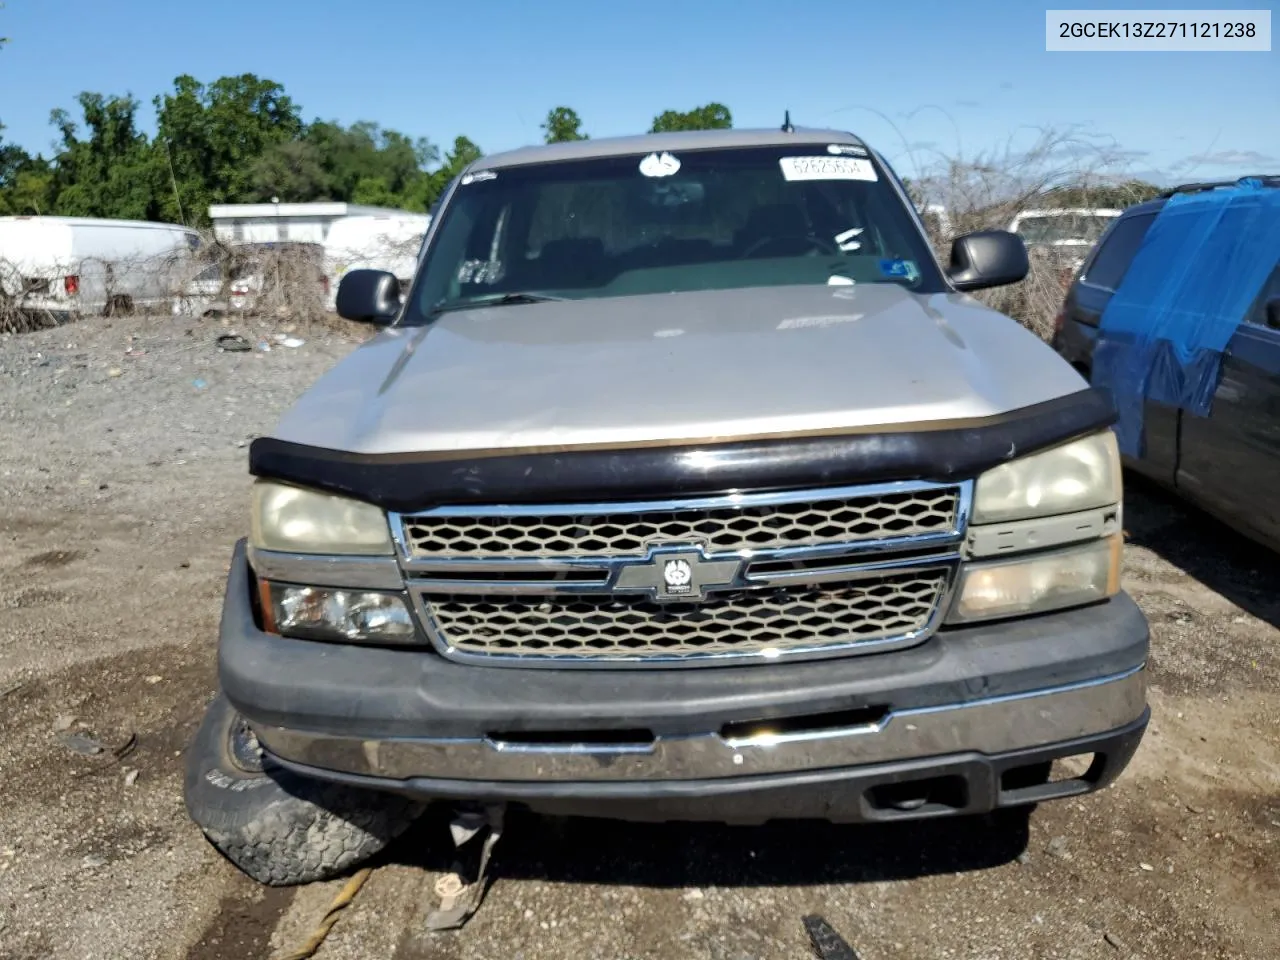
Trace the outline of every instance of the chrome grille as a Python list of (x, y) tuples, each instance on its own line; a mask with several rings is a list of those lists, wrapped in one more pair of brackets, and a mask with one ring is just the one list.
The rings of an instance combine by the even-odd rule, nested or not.
[[(910, 482), (623, 503), (451, 506), (391, 518), (406, 583), (424, 627), (441, 653), (453, 659), (497, 665), (565, 667), (712, 664), (735, 658), (806, 658), (892, 649), (917, 643), (930, 634), (942, 616), (959, 561), (973, 482), (948, 484)], [(681, 560), (690, 595), (668, 588), (668, 564)]]
[(837, 544), (855, 544), (952, 532), (957, 526), (961, 495), (957, 486), (915, 488), (879, 494), (786, 502), (749, 502), (725, 505), (723, 497), (713, 506), (611, 513), (607, 504), (583, 509), (592, 513), (529, 512), (528, 508), (510, 514), (450, 511), (403, 517), (403, 535), (409, 558), (540, 559), (599, 557), (603, 559), (643, 555), (650, 546), (672, 542), (703, 544), (709, 553), (740, 553)]
[(644, 659), (688, 659), (726, 655), (811, 650), (917, 636), (927, 627), (948, 585), (948, 571), (934, 569), (837, 583), (717, 592), (701, 603), (660, 603), (637, 596), (593, 595), (504, 596), (424, 593), (423, 597), (437, 637), (453, 650), (473, 655), (597, 660)]

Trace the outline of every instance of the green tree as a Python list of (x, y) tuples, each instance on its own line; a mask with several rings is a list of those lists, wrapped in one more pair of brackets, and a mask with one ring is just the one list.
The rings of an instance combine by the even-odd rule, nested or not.
[(278, 198), (281, 202), (306, 202), (327, 197), (329, 180), (319, 150), (307, 140), (290, 140), (271, 145), (254, 163), (252, 196), (247, 198), (262, 201)]
[[(332, 121), (315, 121), (306, 130), (305, 139), (319, 150), (328, 179), (328, 196), (332, 199), (354, 201), (361, 180), (380, 180), (392, 195), (407, 195), (429, 167), (439, 161), (438, 149), (425, 138), (415, 140), (397, 131), (383, 129), (371, 122), (360, 122), (346, 128)], [(365, 193), (373, 188), (366, 184)]]
[(458, 136), (440, 166), (417, 179), (400, 197), (400, 205), (407, 210), (428, 211), (453, 178), (460, 174), (463, 169), (483, 155), (482, 150), (466, 136)]
[[(33, 157), (25, 150), (16, 144), (0, 142), (0, 215), (24, 215), (49, 213), (51, 205), (52, 172), (49, 163), (42, 156)], [(5, 127), (0, 123), (0, 137)]]
[(162, 201), (165, 218), (177, 218), (179, 201), (188, 220), (204, 220), (210, 203), (240, 202), (257, 196), (257, 161), (274, 145), (297, 139), (304, 129), (297, 106), (278, 83), (249, 74), (220, 78), (207, 86), (186, 74), (175, 79), (173, 92), (156, 98), (157, 139), (169, 165), (178, 198), (172, 189)]
[(668, 110), (655, 117), (650, 133), (721, 129), (730, 129), (732, 125), (731, 113), (727, 107), (717, 102), (713, 102), (686, 112)]
[(86, 91), (77, 97), (87, 137), (80, 138), (80, 126), (66, 110), (52, 110), (51, 122), (61, 133), (61, 147), (55, 158), (52, 178), (53, 212), (66, 215), (131, 219), (155, 219), (160, 212), (156, 199), (156, 189), (159, 179), (154, 153), (145, 135), (137, 129), (136, 118), (138, 103), (132, 96), (106, 96)]
[[(445, 156), (429, 141), (363, 121), (347, 126), (327, 120), (303, 124), (298, 107), (278, 83), (249, 73), (203, 83), (186, 74), (174, 79), (172, 90), (153, 99), (157, 117), (157, 135), (150, 139), (138, 129), (138, 103), (131, 95), (115, 96), (86, 92), (77, 97), (78, 115), (55, 109), (50, 117), (60, 136), (51, 162), (0, 140), (0, 213), (55, 213), (202, 223), (211, 204), (277, 199), (298, 202), (329, 199), (427, 211), (448, 183), (482, 154), (466, 136), (458, 136)], [(556, 137), (583, 138), (575, 112), (559, 107), (547, 116)]]
[(546, 143), (555, 143), (576, 141), (588, 139), (587, 135), (581, 131), (582, 122), (578, 114), (573, 109), (563, 106), (558, 106), (549, 111), (546, 119), (541, 126)]
[(445, 184), (469, 165), (484, 156), (481, 148), (468, 138), (464, 136), (457, 136), (450, 152), (446, 155), (443, 166), (437, 173), (443, 174)]
[(362, 177), (357, 184), (352, 197), (354, 203), (373, 206), (388, 207), (399, 206), (403, 201), (403, 195), (395, 192), (383, 177)]

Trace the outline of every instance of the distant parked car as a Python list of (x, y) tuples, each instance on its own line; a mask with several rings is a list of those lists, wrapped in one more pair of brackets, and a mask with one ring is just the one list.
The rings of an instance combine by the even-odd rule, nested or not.
[(1045, 258), (1058, 269), (1060, 282), (1064, 288), (1069, 284), (1090, 250), (1108, 227), (1121, 213), (1120, 209), (1088, 208), (1026, 210), (1016, 214), (1008, 230), (1022, 237), (1032, 258)]
[(224, 284), (222, 266), (218, 263), (213, 263), (199, 270), (194, 277), (182, 284), (172, 301), (171, 309), (173, 316), (199, 316), (223, 311), (228, 307), (221, 296)]
[[(1123, 456), (1124, 465), (1172, 490), (1252, 538), (1280, 551), (1280, 493), (1276, 492), (1280, 469), (1280, 265), (1278, 261), (1223, 351), (1219, 378), (1213, 391), (1208, 417), (1147, 399), (1142, 404), (1143, 449), (1140, 456)], [(1172, 195), (1236, 185), (1235, 181), (1182, 186), (1125, 210), (1112, 224), (1088, 257), (1069, 290), (1057, 322), (1052, 345), (1088, 379), (1094, 380), (1095, 354), (1102, 317), (1129, 270), (1151, 226)], [(1280, 177), (1261, 178), (1266, 187), (1280, 190)]]
[(235, 246), (218, 260), (196, 273), (173, 299), (172, 310), (174, 315), (200, 316), (223, 313), (254, 313), (280, 308), (305, 306), (308, 301), (319, 304), (327, 293), (327, 278), (323, 270), (323, 249), (319, 244), (286, 242)]
[(0, 217), (0, 293), (26, 311), (48, 313), (61, 322), (84, 315), (164, 309), (201, 246), (200, 234), (180, 225), (137, 221), (43, 216)]
[(1074, 248), (1082, 259), (1110, 225), (1122, 212), (1118, 209), (1086, 208), (1028, 210), (1017, 213), (1008, 230), (1021, 236), (1028, 247), (1041, 246), (1060, 248)]

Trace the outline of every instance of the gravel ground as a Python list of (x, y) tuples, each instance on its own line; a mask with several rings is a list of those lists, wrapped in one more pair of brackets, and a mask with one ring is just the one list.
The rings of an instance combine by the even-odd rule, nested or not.
[[(1022, 821), (865, 828), (778, 824), (762, 828), (642, 826), (516, 816), (496, 856), (497, 879), (482, 910), (463, 931), (429, 938), (421, 930), (434, 882), (448, 863), (440, 818), (428, 817), (390, 850), (316, 955), (319, 960), (597, 957), (786, 960), (808, 956), (801, 916), (821, 913), (870, 960), (888, 958), (1280, 957), (1280, 607), (1275, 558), (1148, 488), (1132, 483), (1125, 511), (1129, 535), (1125, 582), (1153, 623), (1153, 725), (1133, 764), (1116, 787), (1094, 796), (1044, 805)], [(302, 329), (303, 347), (219, 354), (212, 341), (228, 328), (208, 322), (131, 317), (0, 339), (0, 679), (0, 958), (268, 958), (295, 948), (318, 922), (342, 881), (289, 890), (259, 888), (219, 858), (186, 817), (181, 798), (181, 754), (213, 690), (216, 623), (229, 549), (246, 525), (245, 445), (363, 334), (346, 327)], [(77, 734), (105, 745), (99, 755), (84, 756), (67, 744)]]

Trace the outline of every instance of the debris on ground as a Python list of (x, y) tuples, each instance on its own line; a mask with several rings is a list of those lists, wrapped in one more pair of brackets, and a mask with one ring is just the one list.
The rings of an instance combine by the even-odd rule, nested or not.
[(80, 734), (66, 734), (61, 739), (63, 744), (75, 752), (85, 756), (94, 756), (102, 754), (104, 749), (100, 743), (90, 737)]
[(227, 352), (248, 352), (253, 348), (244, 337), (237, 334), (229, 333), (218, 336), (215, 342), (219, 350)]
[(372, 868), (366, 867), (354, 874), (333, 901), (316, 929), (304, 944), (297, 950), (287, 955), (283, 960), (307, 960), (315, 954), (336, 922), (340, 912), (348, 906), (365, 883), (372, 872)]
[(138, 739), (136, 733), (131, 733), (129, 737), (120, 745), (112, 749), (112, 755), (117, 759), (121, 759), (133, 752), (137, 745)]
[(862, 960), (855, 949), (845, 941), (823, 917), (816, 915), (809, 915), (801, 918), (815, 954), (821, 960)]

